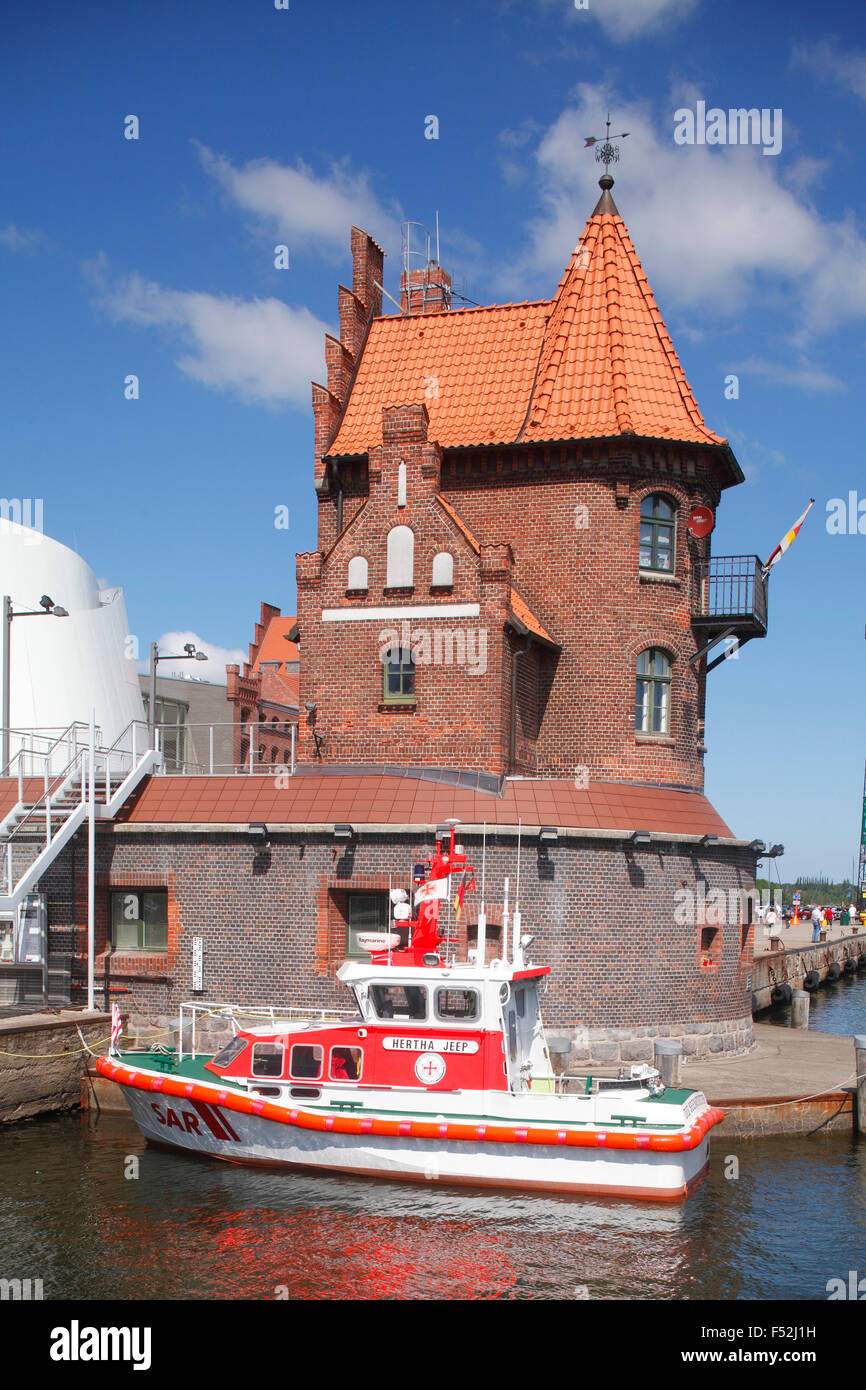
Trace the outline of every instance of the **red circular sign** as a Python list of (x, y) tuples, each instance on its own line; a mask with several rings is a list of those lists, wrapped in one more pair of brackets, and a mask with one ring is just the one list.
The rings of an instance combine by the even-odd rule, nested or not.
[(696, 505), (690, 512), (688, 518), (688, 529), (691, 534), (697, 537), (705, 537), (713, 530), (715, 519), (712, 509), (704, 505)]

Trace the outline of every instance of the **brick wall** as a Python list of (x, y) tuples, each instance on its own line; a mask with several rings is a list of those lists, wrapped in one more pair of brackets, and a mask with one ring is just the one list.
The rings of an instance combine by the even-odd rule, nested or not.
[[(385, 891), (391, 874), (395, 886), (406, 886), (414, 863), (432, 850), (432, 838), (397, 830), (387, 835), (364, 834), (349, 848), (318, 832), (272, 832), (269, 849), (249, 845), (246, 831), (208, 834), (108, 829), (98, 834), (97, 939), (98, 971), (103, 967), (110, 888), (167, 887), (170, 906), (168, 952), (111, 958), (111, 980), (130, 991), (120, 999), (124, 1011), (155, 1022), (173, 1014), (182, 1000), (192, 997), (192, 939), (201, 935), (204, 947), (204, 998), (230, 1002), (344, 1007), (348, 997), (333, 977), (344, 953), (347, 891)], [(657, 1034), (685, 1037), (692, 1051), (741, 1050), (751, 1043), (749, 978), (752, 968), (752, 929), (721, 925), (716, 961), (709, 969), (700, 966), (700, 927), (675, 923), (675, 891), (704, 882), (706, 891), (750, 888), (749, 851), (716, 845), (707, 850), (662, 843), (627, 855), (620, 841), (562, 838), (547, 849), (524, 837), (521, 859), (521, 905), (524, 932), (534, 935), (531, 957), (554, 968), (543, 1008), (549, 1032), (570, 1032), (578, 1060), (640, 1060)], [(83, 955), (86, 944), (86, 850), (76, 839), (44, 878), (53, 948), (60, 939)], [(486, 894), (491, 925), (488, 949), (495, 943), (504, 874), (516, 877), (515, 837), (492, 833), (488, 836)], [(456, 930), (463, 944), (474, 941), (480, 895), (466, 898), (465, 919)], [(480, 869), (480, 840), (465, 835), (466, 848)]]

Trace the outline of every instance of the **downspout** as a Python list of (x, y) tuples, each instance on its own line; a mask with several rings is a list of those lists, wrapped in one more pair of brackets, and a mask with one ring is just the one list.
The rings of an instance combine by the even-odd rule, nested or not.
[(517, 684), (517, 660), (527, 654), (532, 644), (532, 636), (531, 632), (526, 632), (525, 644), (522, 650), (515, 649), (512, 654), (510, 739), (509, 744), (509, 769), (511, 775), (515, 775), (516, 747)]

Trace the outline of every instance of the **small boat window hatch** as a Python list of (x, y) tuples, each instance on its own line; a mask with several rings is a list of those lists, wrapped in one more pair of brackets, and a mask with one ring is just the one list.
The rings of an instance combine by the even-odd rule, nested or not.
[(317, 1099), (321, 1097), (321, 1088), (312, 1086), (292, 1086), (290, 1089), (290, 1097), (293, 1099)]
[(336, 1046), (331, 1048), (329, 1070), (329, 1079), (340, 1081), (356, 1081), (360, 1079), (363, 1065), (363, 1048), (348, 1046)]
[(248, 1039), (240, 1036), (234, 1036), (212, 1059), (212, 1064), (217, 1067), (225, 1068), (238, 1059), (248, 1045)]
[(253, 1077), (281, 1077), (283, 1073), (285, 1052), (284, 1047), (280, 1044), (268, 1042), (258, 1042), (253, 1045), (251, 1072)]
[(293, 1078), (315, 1080), (320, 1079), (322, 1075), (324, 1056), (324, 1050), (322, 1046), (311, 1044), (296, 1044), (291, 1048), (290, 1059), (290, 1073)]
[(262, 1097), (271, 1097), (280, 1098), (282, 1095), (282, 1089), (279, 1087), (262, 1086), (254, 1088), (254, 1093)]
[(480, 1019), (480, 1006), (479, 991), (473, 988), (448, 986), (437, 989), (435, 995), (436, 1017), (443, 1020), (467, 1021), (476, 1021)]

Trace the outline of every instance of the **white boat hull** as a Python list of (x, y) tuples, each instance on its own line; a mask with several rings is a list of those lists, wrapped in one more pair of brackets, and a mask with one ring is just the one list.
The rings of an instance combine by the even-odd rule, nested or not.
[(438, 1182), (465, 1186), (614, 1196), (672, 1201), (685, 1197), (705, 1175), (709, 1159), (709, 1137), (695, 1147), (681, 1152), (562, 1148), (552, 1144), (515, 1145), (480, 1141), (457, 1143), (445, 1140), (328, 1133), (282, 1124), (260, 1116), (225, 1109), (216, 1102), (189, 1101), (123, 1086), (123, 1091), (135, 1119), (149, 1143), (238, 1164), (308, 1169), (415, 1182)]

